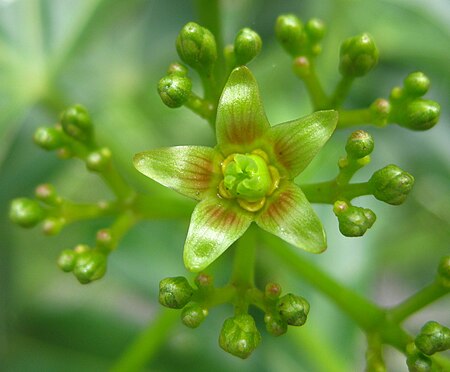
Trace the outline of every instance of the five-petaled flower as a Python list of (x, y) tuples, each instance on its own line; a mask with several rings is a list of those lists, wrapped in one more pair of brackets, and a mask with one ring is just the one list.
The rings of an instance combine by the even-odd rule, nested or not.
[(199, 201), (193, 212), (184, 249), (184, 261), (187, 268), (196, 272), (204, 269), (221, 255), (229, 246), (243, 235), (253, 221), (261, 228), (306, 251), (320, 253), (326, 249), (326, 238), (320, 221), (303, 193), (293, 180), (307, 166), (333, 133), (337, 123), (337, 111), (319, 111), (308, 116), (271, 127), (263, 109), (256, 80), (248, 68), (239, 66), (231, 72), (218, 104), (216, 122), (217, 147), (213, 148), (201, 146), (180, 146), (151, 150), (137, 154), (134, 158), (134, 165), (142, 173), (163, 185)]

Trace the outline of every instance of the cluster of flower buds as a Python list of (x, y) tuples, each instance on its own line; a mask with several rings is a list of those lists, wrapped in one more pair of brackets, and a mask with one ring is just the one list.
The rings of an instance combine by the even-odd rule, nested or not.
[[(267, 284), (263, 292), (256, 288), (252, 288), (243, 293), (231, 284), (222, 288), (214, 288), (211, 276), (201, 273), (195, 279), (196, 288), (190, 285), (186, 277), (172, 277), (163, 279), (159, 286), (159, 301), (163, 306), (174, 309), (181, 309), (181, 322), (189, 328), (197, 328), (205, 320), (211, 306), (229, 302), (234, 304), (245, 303), (249, 305), (254, 305), (265, 310), (264, 320), (267, 332), (274, 336), (279, 336), (287, 332), (288, 326), (301, 326), (306, 322), (310, 306), (304, 298), (291, 293), (281, 296), (281, 287), (275, 283)], [(236, 310), (235, 315), (225, 320), (222, 327), (219, 338), (219, 344), (222, 349), (231, 354), (244, 359), (248, 357), (259, 346), (261, 339), (261, 335), (256, 326), (253, 317), (244, 310)]]
[(440, 105), (434, 101), (422, 98), (428, 91), (430, 86), (430, 82), (427, 76), (421, 72), (413, 72), (406, 77), (402, 87), (396, 87), (392, 89), (390, 97), (391, 111), (389, 117), (390, 121), (406, 128), (419, 131), (427, 130), (433, 127), (438, 122), (440, 115)]
[(275, 30), (276, 37), (285, 50), (294, 58), (301, 56), (314, 57), (321, 53), (321, 46), (320, 42), (323, 38), (325, 34), (325, 26), (323, 22), (316, 18), (312, 18), (304, 25), (300, 19), (295, 14), (285, 14), (278, 17), (276, 21)]
[(61, 270), (65, 272), (72, 272), (81, 284), (87, 284), (95, 280), (102, 278), (106, 272), (107, 260), (106, 254), (98, 248), (93, 249), (86, 245), (78, 245), (72, 250), (63, 250), (60, 255), (57, 262)]

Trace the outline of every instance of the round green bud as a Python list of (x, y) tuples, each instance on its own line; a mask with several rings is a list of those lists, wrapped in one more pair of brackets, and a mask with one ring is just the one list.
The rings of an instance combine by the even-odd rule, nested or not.
[(171, 75), (163, 77), (159, 82), (157, 89), (163, 103), (167, 106), (171, 108), (177, 108), (182, 106), (189, 98), (191, 94), (192, 84), (191, 80), (188, 77), (179, 75)]
[(48, 217), (43, 220), (42, 230), (44, 234), (51, 236), (57, 235), (61, 231), (65, 224), (65, 219), (60, 217)]
[(257, 329), (253, 318), (247, 314), (241, 314), (234, 317), (226, 319), (223, 325), (219, 338), (219, 344), (222, 349), (231, 354), (241, 358), (246, 359), (258, 346), (261, 341), (261, 335)]
[(348, 139), (346, 144), (345, 149), (349, 157), (357, 159), (363, 158), (373, 152), (374, 146), (374, 141), (372, 136), (368, 133), (362, 130), (357, 130), (350, 135)]
[(110, 150), (107, 148), (103, 148), (89, 153), (86, 159), (86, 167), (91, 171), (97, 172), (101, 172), (105, 170), (110, 164), (112, 155)]
[(314, 41), (318, 41), (322, 39), (324, 37), (326, 29), (324, 22), (321, 20), (316, 18), (312, 18), (307, 22), (305, 26), (305, 30), (310, 40)]
[(310, 75), (311, 71), (311, 66), (310, 62), (308, 58), (304, 56), (299, 56), (301, 57), (298, 57), (293, 60), (293, 64), (292, 66), (294, 74), (303, 79), (309, 75)]
[(272, 184), (272, 180), (269, 169), (266, 162), (261, 156), (254, 154), (235, 154), (232, 161), (229, 162), (225, 168), (224, 175), (224, 186), (231, 195), (248, 201), (255, 201), (265, 196), (268, 192)]
[(360, 77), (366, 75), (369, 71), (375, 67), (378, 61), (378, 50), (372, 37), (368, 34), (364, 33), (364, 34), (352, 37), (343, 42), (340, 49), (340, 58), (339, 71), (343, 76), (354, 77)]
[(417, 99), (407, 105), (405, 114), (403, 119), (398, 124), (409, 129), (420, 131), (428, 130), (436, 125), (439, 120), (441, 110), (440, 105), (436, 102), (431, 100)]
[(280, 15), (276, 21), (275, 30), (276, 38), (285, 49), (288, 53), (295, 57), (300, 53), (302, 45), (304, 41), (303, 27), (302, 23), (298, 17), (293, 14), (288, 14), (284, 15)]
[(415, 97), (420, 97), (427, 93), (429, 89), (430, 85), (430, 80), (426, 75), (421, 72), (413, 72), (406, 77), (404, 81), (404, 88), (408, 95)]
[(264, 293), (266, 298), (270, 300), (274, 300), (278, 299), (281, 294), (282, 290), (281, 286), (279, 284), (275, 283), (269, 283), (265, 286), (265, 290)]
[(427, 355), (431, 355), (437, 352), (444, 351), (450, 348), (450, 329), (434, 321), (430, 321), (425, 324), (422, 328), (420, 333), (415, 340), (415, 344), (419, 350), (423, 353)]
[(400, 205), (405, 201), (414, 184), (414, 177), (410, 174), (395, 165), (389, 165), (375, 172), (369, 180), (369, 184), (372, 189), (373, 195), (379, 200), (392, 205)]
[(388, 120), (391, 109), (391, 105), (389, 101), (385, 99), (379, 98), (372, 103), (370, 107), (371, 120), (374, 125), (382, 127), (388, 124)]
[(275, 336), (279, 336), (285, 334), (287, 331), (288, 326), (287, 322), (276, 316), (272, 314), (265, 314), (264, 318), (265, 326), (266, 324), (266, 329), (271, 335)]
[(255, 58), (261, 52), (262, 46), (262, 41), (260, 37), (256, 32), (249, 28), (242, 28), (238, 33), (235, 39), (234, 44), (234, 51), (237, 65), (245, 65)]
[(182, 60), (184, 62), (190, 66), (198, 70), (204, 69), (209, 70), (217, 59), (217, 48), (215, 39), (212, 33), (207, 29), (193, 22), (188, 22), (181, 30), (176, 41), (176, 47), (178, 54)]
[(60, 254), (57, 261), (57, 264), (60, 269), (65, 272), (69, 272), (73, 270), (75, 266), (77, 258), (77, 254), (75, 251), (71, 250), (63, 250)]
[(98, 231), (96, 235), (96, 243), (98, 247), (108, 249), (106, 250), (111, 250), (114, 245), (115, 241), (115, 240), (112, 235), (111, 229), (106, 228)]
[(63, 148), (58, 148), (56, 153), (59, 159), (66, 160), (74, 156), (74, 154), (71, 149), (70, 149), (67, 147), (61, 147)]
[(285, 295), (278, 300), (277, 306), (277, 310), (282, 320), (286, 321), (289, 325), (296, 326), (301, 326), (306, 322), (310, 307), (309, 303), (302, 297), (290, 293)]
[(353, 206), (349, 206), (340, 212), (336, 207), (334, 210), (339, 222), (339, 229), (342, 235), (349, 237), (358, 237), (363, 236), (368, 229), (373, 225), (376, 219), (375, 213), (369, 209), (365, 209), (360, 207)]
[(9, 217), (11, 221), (23, 227), (29, 228), (33, 227), (39, 223), (45, 217), (45, 212), (38, 202), (35, 200), (27, 198), (19, 198), (12, 200), (9, 212)]
[(90, 117), (87, 111), (83, 106), (79, 105), (74, 105), (63, 112), (61, 116), (61, 124), (63, 129), (66, 134), (78, 141), (83, 142), (87, 142), (92, 140), (93, 134), (93, 125), (91, 121)]
[(446, 256), (441, 259), (441, 260), (438, 267), (438, 279), (441, 284), (442, 285), (447, 288), (450, 288), (450, 256)]
[(56, 128), (48, 127), (39, 127), (35, 132), (33, 138), (35, 144), (42, 148), (46, 150), (54, 150), (59, 148), (64, 145), (64, 140), (61, 131)]
[(204, 273), (200, 273), (195, 277), (194, 281), (196, 285), (199, 289), (202, 288), (208, 288), (212, 286), (213, 284), (213, 278), (211, 275)]
[(166, 278), (161, 281), (159, 285), (159, 300), (160, 304), (166, 307), (176, 309), (180, 309), (184, 307), (190, 300), (194, 292), (194, 291), (185, 277), (180, 276), (178, 277), (172, 277)]
[(190, 328), (197, 328), (204, 320), (208, 314), (208, 311), (197, 303), (192, 303), (185, 306), (181, 312), (181, 320), (183, 324)]
[(406, 362), (409, 372), (431, 372), (432, 370), (432, 363), (431, 359), (420, 353), (416, 353), (414, 354), (408, 355)]
[(58, 195), (54, 186), (50, 184), (40, 184), (35, 190), (35, 194), (36, 198), (45, 203), (51, 206), (57, 206), (61, 204), (62, 200), (60, 196)]
[(89, 250), (78, 254), (75, 265), (73, 269), (73, 272), (81, 284), (87, 284), (95, 280), (97, 280), (103, 277), (106, 271), (106, 256), (102, 253), (95, 250)]
[(170, 64), (168, 69), (167, 72), (168, 75), (175, 75), (184, 77), (187, 76), (188, 72), (188, 68), (183, 65), (179, 63), (174, 63)]

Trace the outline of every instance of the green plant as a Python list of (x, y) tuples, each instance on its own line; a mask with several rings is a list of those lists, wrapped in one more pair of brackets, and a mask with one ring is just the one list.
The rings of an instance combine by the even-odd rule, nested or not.
[[(294, 14), (282, 15), (276, 20), (275, 33), (280, 43), (292, 58), (294, 74), (305, 83), (315, 114), (270, 127), (263, 110), (256, 81), (247, 66), (261, 51), (261, 39), (255, 31), (245, 28), (238, 32), (233, 45), (226, 46), (222, 55), (218, 14), (212, 11), (211, 18), (204, 19), (210, 29), (193, 22), (186, 24), (177, 37), (176, 48), (182, 62), (197, 72), (204, 92), (203, 96), (193, 92), (197, 82), (191, 80), (188, 67), (180, 63), (173, 63), (158, 84), (158, 91), (163, 102), (170, 108), (185, 106), (207, 121), (216, 133), (217, 147), (180, 146), (142, 152), (135, 156), (135, 167), (142, 173), (160, 183), (200, 202), (194, 210), (184, 249), (184, 264), (190, 271), (201, 272), (193, 279), (195, 287), (185, 277), (165, 278), (160, 283), (160, 303), (168, 308), (181, 309), (182, 322), (190, 328), (198, 328), (214, 307), (228, 303), (234, 305), (234, 316), (225, 320), (219, 339), (220, 348), (241, 358), (247, 358), (261, 342), (261, 336), (249, 307), (254, 306), (262, 310), (267, 331), (274, 336), (285, 334), (289, 326), (303, 326), (310, 311), (309, 302), (303, 297), (289, 293), (282, 296), (280, 284), (255, 282), (258, 267), (255, 262), (257, 250), (267, 250), (283, 263), (283, 267), (331, 298), (368, 335), (367, 370), (384, 370), (382, 345), (392, 345), (406, 355), (409, 370), (446, 369), (449, 365), (448, 359), (430, 354), (448, 348), (448, 328), (437, 325), (444, 330), (435, 337), (426, 328), (415, 339), (400, 325), (405, 319), (431, 302), (448, 293), (448, 258), (443, 258), (433, 283), (394, 308), (382, 308), (340, 284), (276, 237), (310, 252), (320, 253), (327, 247), (321, 222), (308, 203), (328, 204), (336, 216), (341, 234), (350, 237), (362, 236), (374, 225), (376, 217), (372, 210), (354, 205), (353, 198), (368, 195), (391, 205), (403, 204), (414, 184), (414, 177), (394, 164), (377, 170), (366, 182), (352, 182), (354, 176), (370, 163), (375, 141), (367, 131), (357, 130), (350, 135), (345, 146), (346, 156), (338, 160), (338, 173), (328, 181), (296, 185), (293, 180), (311, 161), (336, 130), (367, 124), (383, 127), (393, 123), (412, 130), (428, 130), (437, 123), (440, 113), (439, 103), (422, 98), (429, 90), (429, 80), (423, 73), (415, 72), (405, 78), (403, 87), (393, 88), (389, 99), (379, 98), (366, 108), (349, 110), (341, 107), (354, 81), (374, 68), (380, 58), (373, 37), (365, 33), (348, 39), (341, 44), (339, 66), (341, 78), (332, 94), (327, 94), (320, 81), (316, 65), (325, 31), (324, 23), (314, 17), (304, 25)], [(59, 123), (52, 127), (41, 127), (35, 132), (34, 142), (45, 150), (55, 150), (62, 159), (80, 158), (88, 170), (99, 175), (114, 194), (114, 200), (87, 204), (73, 202), (59, 195), (51, 184), (37, 187), (35, 199), (18, 198), (11, 203), (10, 219), (24, 227), (32, 227), (41, 223), (45, 234), (58, 235), (64, 227), (78, 220), (112, 216), (115, 220), (109, 227), (98, 230), (94, 245), (79, 244), (73, 250), (62, 250), (57, 263), (64, 272), (72, 272), (82, 284), (101, 279), (106, 273), (107, 259), (130, 229), (143, 219), (188, 218), (192, 209), (189, 201), (165, 193), (155, 185), (148, 186), (149, 192), (141, 192), (124, 178), (114, 164), (111, 151), (96, 141), (93, 122), (84, 106), (76, 105), (63, 111)], [(145, 353), (155, 333), (151, 327), (118, 363), (116, 370), (127, 370), (141, 366), (151, 352)], [(226, 285), (214, 285), (211, 266), (234, 242), (234, 257), (231, 277)], [(168, 318), (163, 316), (153, 327), (164, 328)], [(272, 236), (249, 227), (253, 221)]]

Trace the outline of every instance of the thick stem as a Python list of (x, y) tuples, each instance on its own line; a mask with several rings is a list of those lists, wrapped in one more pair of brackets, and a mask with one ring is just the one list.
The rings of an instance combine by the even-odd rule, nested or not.
[(361, 183), (349, 184), (341, 186), (337, 185), (336, 180), (335, 180), (325, 182), (299, 185), (310, 203), (333, 204), (337, 199), (342, 199), (350, 201), (355, 198), (360, 196), (373, 194), (367, 182)]
[(124, 372), (141, 371), (157, 352), (162, 345), (166, 342), (169, 333), (179, 319), (179, 313), (169, 309), (164, 309), (157, 319), (150, 323), (149, 325), (124, 352), (120, 358), (111, 369), (112, 372)]
[(347, 76), (343, 76), (337, 85), (333, 94), (330, 100), (329, 106), (333, 108), (337, 108), (340, 107), (346, 98), (347, 97), (352, 85), (354, 78), (349, 77)]
[(372, 119), (371, 118), (371, 112), (369, 108), (364, 109), (350, 110), (339, 110), (339, 120), (337, 125), (337, 129), (341, 129), (364, 125), (371, 124)]
[(388, 316), (395, 322), (400, 323), (414, 313), (440, 298), (449, 293), (450, 289), (444, 287), (437, 282), (433, 282), (416, 293), (398, 305), (388, 310)]

